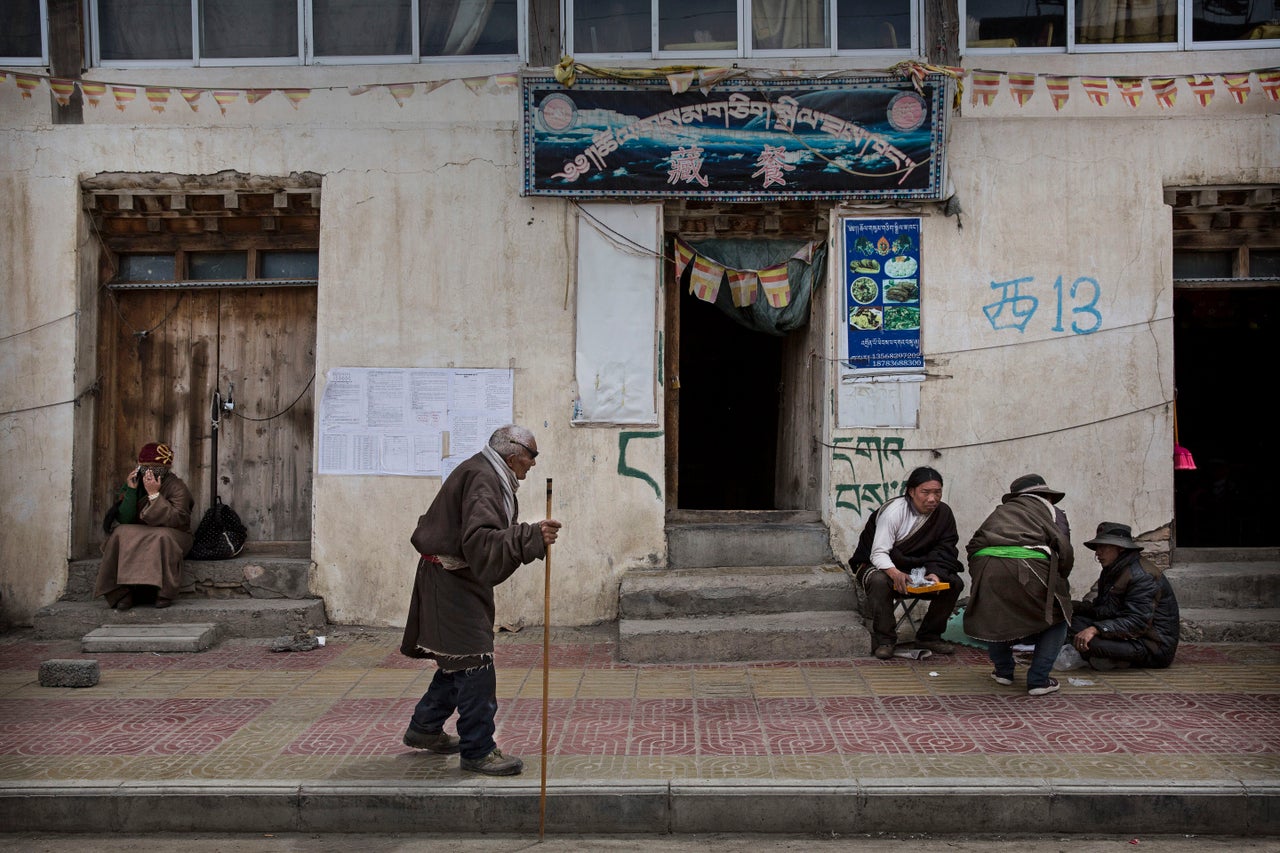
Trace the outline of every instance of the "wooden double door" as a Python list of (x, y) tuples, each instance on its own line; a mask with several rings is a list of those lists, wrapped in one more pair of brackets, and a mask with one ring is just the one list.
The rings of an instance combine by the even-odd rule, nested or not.
[[(92, 485), (93, 544), (105, 539), (99, 523), (143, 444), (159, 440), (175, 450), (173, 469), (190, 487), (195, 501), (193, 528), (216, 494), (240, 515), (253, 542), (309, 542), (311, 535), (316, 305), (315, 286), (102, 290), (96, 362), (101, 385), (95, 424)], [(221, 411), (214, 458), (213, 398), (215, 390), (235, 403), (232, 411)]]

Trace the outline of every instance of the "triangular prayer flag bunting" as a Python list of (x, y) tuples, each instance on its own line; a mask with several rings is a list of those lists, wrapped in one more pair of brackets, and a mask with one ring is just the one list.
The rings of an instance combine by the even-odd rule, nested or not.
[(1260, 84), (1264, 92), (1271, 101), (1280, 101), (1280, 71), (1261, 71), (1256, 73)]
[(246, 100), (250, 105), (255, 104), (271, 94), (272, 89), (248, 89), (246, 92)]
[(190, 107), (193, 112), (198, 112), (198, 101), (205, 90), (192, 88), (183, 88), (179, 90), (181, 95), (185, 101)]
[(671, 89), (672, 94), (680, 94), (686, 92), (692, 86), (697, 72), (691, 71), (667, 74), (667, 80)]
[(1247, 72), (1243, 74), (1223, 74), (1222, 78), (1227, 87), (1228, 91), (1232, 96), (1236, 103), (1244, 105), (1251, 90), (1250, 76)]
[(738, 73), (736, 69), (730, 68), (712, 68), (698, 71), (697, 86), (704, 95), (708, 95), (713, 87), (721, 81)]
[(42, 78), (14, 72), (15, 83), (20, 91), (22, 99), (29, 99), (33, 96), (31, 94), (39, 85)]
[(677, 281), (682, 277), (685, 269), (692, 261), (695, 255), (692, 249), (683, 241), (677, 238), (675, 241), (676, 259), (676, 275)]
[(1046, 79), (1046, 85), (1056, 112), (1060, 110), (1067, 102), (1070, 95), (1070, 78), (1063, 76), (1048, 76)]
[(429, 94), (434, 91), (450, 82), (447, 78), (446, 80), (428, 81), (423, 84), (424, 88), (424, 94)]
[(973, 71), (973, 83), (972, 102), (975, 106), (981, 99), (984, 106), (991, 106), (998, 92), (999, 84), (1002, 74), (998, 72)]
[(816, 246), (815, 241), (811, 241), (791, 255), (791, 259), (799, 260), (808, 263), (812, 262), (813, 253)]
[(1081, 77), (1081, 84), (1090, 100), (1098, 106), (1104, 107), (1107, 105), (1109, 97), (1109, 78), (1089, 77)]
[(0, 68), (0, 83), (3, 83), (7, 78), (7, 72)]
[(134, 87), (122, 86), (112, 84), (111, 88), (116, 104), (117, 110), (124, 111), (127, 105), (133, 101), (137, 95), (137, 89)]
[(50, 78), (49, 85), (57, 103), (61, 106), (69, 106), (71, 97), (73, 96), (75, 89), (75, 81), (70, 79)]
[(219, 90), (213, 92), (213, 96), (219, 107), (222, 114), (226, 114), (227, 107), (233, 103), (238, 99), (240, 92), (236, 90)]
[(516, 73), (505, 73), (494, 76), (495, 82), (500, 87), (513, 87), (517, 85), (519, 81), (519, 75)]
[(396, 84), (390, 84), (385, 87), (396, 102), (398, 107), (403, 107), (403, 102), (414, 94), (415, 84), (411, 83), (400, 83)]
[(479, 94), (482, 89), (488, 84), (490, 77), (469, 77), (461, 80), (473, 94)]
[(1214, 82), (1212, 77), (1204, 76), (1205, 77), (1188, 76), (1186, 80), (1189, 86), (1198, 99), (1200, 106), (1205, 107), (1210, 103), (1214, 93)]
[(756, 302), (758, 294), (758, 275), (753, 271), (728, 269), (727, 274), (731, 290), (732, 300), (735, 307), (748, 307)]
[(101, 83), (81, 81), (79, 84), (81, 91), (91, 106), (97, 107), (101, 99), (106, 93), (106, 85)]
[(287, 88), (281, 90), (282, 94), (286, 97), (292, 107), (296, 110), (301, 102), (310, 96), (312, 90), (305, 88)]
[(1036, 75), (1029, 73), (1010, 72), (1008, 76), (1010, 93), (1019, 106), (1023, 106), (1030, 100), (1034, 93)]
[(790, 293), (787, 264), (784, 262), (775, 266), (760, 270), (758, 274), (760, 283), (765, 290), (766, 298), (771, 306), (777, 308), (786, 307), (790, 300)]
[(163, 113), (165, 107), (170, 94), (170, 89), (158, 87), (146, 87), (145, 91), (147, 99), (151, 106), (152, 110), (158, 113)]
[(1133, 108), (1137, 108), (1141, 100), (1143, 93), (1143, 86), (1141, 78), (1117, 78), (1115, 82), (1120, 92), (1123, 99)]
[(723, 266), (698, 254), (694, 259), (692, 271), (690, 277), (690, 293), (700, 300), (711, 303), (715, 303), (725, 271)]
[(371, 85), (357, 85), (355, 86), (348, 87), (348, 91), (350, 95), (354, 96), (363, 94), (375, 87)]
[(1149, 82), (1152, 92), (1161, 108), (1173, 108), (1177, 94), (1176, 79), (1172, 78), (1151, 78)]

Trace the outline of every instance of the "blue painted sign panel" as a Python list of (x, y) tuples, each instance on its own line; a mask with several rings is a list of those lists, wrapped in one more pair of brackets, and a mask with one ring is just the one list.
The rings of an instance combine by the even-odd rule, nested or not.
[(843, 250), (843, 279), (842, 322), (845, 332), (845, 367), (852, 371), (907, 372), (924, 368), (921, 344), (921, 224), (919, 218), (851, 218), (841, 219)]

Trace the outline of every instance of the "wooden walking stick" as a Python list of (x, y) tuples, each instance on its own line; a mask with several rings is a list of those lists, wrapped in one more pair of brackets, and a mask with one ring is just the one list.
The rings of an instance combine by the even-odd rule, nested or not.
[[(548, 718), (550, 610), (551, 554), (551, 545), (546, 545), (544, 563), (544, 627), (543, 648), (541, 742), (541, 762), (539, 839), (543, 839), (545, 831), (546, 804)], [(546, 518), (552, 518), (552, 478), (548, 477), (546, 483)]]

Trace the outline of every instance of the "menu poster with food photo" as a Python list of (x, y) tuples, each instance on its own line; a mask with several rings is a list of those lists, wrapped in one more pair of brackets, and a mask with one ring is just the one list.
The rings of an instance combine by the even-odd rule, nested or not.
[(841, 219), (843, 247), (841, 321), (845, 331), (841, 356), (843, 372), (847, 374), (919, 372), (924, 366), (921, 347), (920, 322), (921, 219), (917, 218), (850, 218)]

